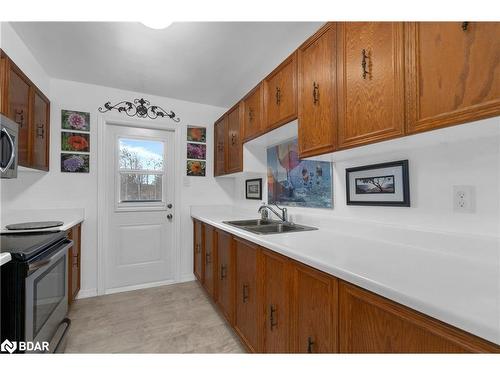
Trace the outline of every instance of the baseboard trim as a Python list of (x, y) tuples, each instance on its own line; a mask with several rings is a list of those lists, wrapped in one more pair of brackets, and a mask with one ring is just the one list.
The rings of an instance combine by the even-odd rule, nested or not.
[(76, 297), (76, 299), (83, 299), (97, 296), (97, 289), (93, 288), (95, 289), (91, 289), (81, 290), (79, 291)]
[(183, 275), (180, 277), (178, 282), (181, 283), (191, 281), (197, 280), (196, 279), (193, 273), (189, 273), (191, 274), (187, 274)]
[(127, 286), (123, 287), (106, 289), (104, 294), (111, 294), (124, 292), (142, 289), (144, 289), (161, 286), (174, 284), (179, 282), (178, 281), (170, 279), (169, 280), (140, 284)]

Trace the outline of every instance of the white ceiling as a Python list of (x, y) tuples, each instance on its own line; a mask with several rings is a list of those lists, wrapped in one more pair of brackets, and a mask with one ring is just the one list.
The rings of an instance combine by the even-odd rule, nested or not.
[(12, 22), (13, 27), (46, 71), (51, 77), (101, 85), (225, 107), (232, 105), (320, 27), (322, 23), (302, 22), (259, 22), (245, 23), (227, 22), (175, 23), (163, 30), (153, 30), (139, 23), (117, 22)]

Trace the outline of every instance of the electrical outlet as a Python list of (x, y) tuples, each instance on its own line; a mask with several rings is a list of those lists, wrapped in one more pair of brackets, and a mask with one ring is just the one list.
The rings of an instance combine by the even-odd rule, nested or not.
[(475, 187), (471, 185), (454, 185), (453, 188), (453, 203), (454, 211), (458, 212), (469, 213), (473, 213), (475, 210)]

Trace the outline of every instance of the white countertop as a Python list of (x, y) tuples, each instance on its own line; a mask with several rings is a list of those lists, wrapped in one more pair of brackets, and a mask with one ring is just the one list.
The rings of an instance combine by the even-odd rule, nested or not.
[(257, 218), (257, 214), (227, 206), (192, 206), (191, 216), (226, 231), (378, 294), (500, 345), (500, 237), (467, 235), (406, 229), (407, 228), (343, 219), (313, 219), (306, 221), (303, 216), (297, 223), (319, 227), (318, 231), (313, 231), (266, 235), (258, 235), (223, 223), (222, 221)]
[[(17, 233), (37, 231), (66, 230), (84, 221), (85, 217), (84, 208), (65, 208), (63, 209), (28, 209), (14, 210), (2, 213), (0, 233)], [(11, 224), (25, 222), (34, 222), (36, 221), (61, 221), (64, 223), (61, 227), (32, 230), (16, 230), (14, 231), (6, 229), (5, 226)]]
[(11, 260), (11, 256), (10, 253), (0, 253), (0, 266), (7, 263)]

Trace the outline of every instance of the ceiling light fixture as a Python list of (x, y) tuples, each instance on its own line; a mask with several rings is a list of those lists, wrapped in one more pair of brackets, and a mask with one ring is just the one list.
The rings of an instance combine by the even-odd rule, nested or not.
[(141, 22), (143, 25), (147, 27), (152, 29), (159, 30), (164, 29), (170, 26), (173, 22), (159, 19), (152, 19), (145, 21)]

